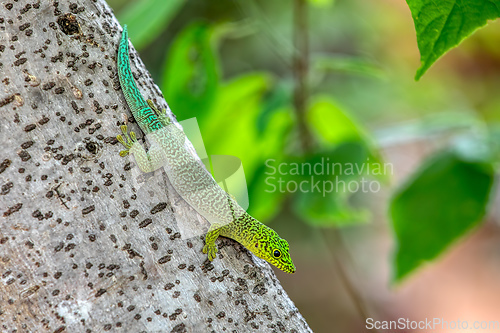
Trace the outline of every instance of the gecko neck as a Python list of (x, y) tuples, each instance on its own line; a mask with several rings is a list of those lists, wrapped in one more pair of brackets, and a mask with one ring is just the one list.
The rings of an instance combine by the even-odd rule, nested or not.
[(264, 225), (254, 218), (246, 212), (232, 223), (222, 228), (221, 232), (221, 236), (229, 237), (239, 242), (245, 246), (252, 244), (254, 241), (256, 236), (260, 234)]

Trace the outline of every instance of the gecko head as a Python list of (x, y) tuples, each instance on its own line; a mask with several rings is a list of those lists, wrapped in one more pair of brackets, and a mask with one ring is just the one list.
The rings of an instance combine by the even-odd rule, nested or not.
[(259, 257), (267, 261), (281, 270), (287, 273), (295, 273), (295, 267), (289, 253), (289, 246), (287, 241), (279, 237), (279, 235), (272, 229), (266, 226), (263, 226), (263, 230), (259, 234), (259, 236), (255, 239), (251, 249), (251, 251)]

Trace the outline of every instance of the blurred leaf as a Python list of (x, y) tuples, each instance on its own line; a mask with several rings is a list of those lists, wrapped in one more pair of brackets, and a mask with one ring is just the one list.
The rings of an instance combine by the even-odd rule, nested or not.
[(450, 49), (456, 46), (464, 39), (471, 34), (477, 29), (485, 25), (488, 20), (499, 18), (500, 12), (500, 0), (483, 1), (473, 0), (443, 0), (439, 1), (431, 0), (406, 0), (411, 11), (414, 22), (419, 50), (421, 55), (421, 66), (417, 71), (415, 78), (417, 81), (428, 70), (433, 63)]
[[(268, 124), (274, 113), (285, 108), (289, 108), (291, 104), (293, 85), (287, 81), (279, 81), (270, 88), (272, 89), (265, 94), (261, 103), (261, 109), (259, 117), (257, 121), (257, 127), (260, 132), (264, 131), (265, 126)], [(290, 114), (293, 111), (289, 110)]]
[[(220, 154), (238, 156), (242, 161), (247, 177), (255, 170), (257, 161), (264, 153), (259, 147), (260, 138), (257, 132), (256, 123), (260, 110), (260, 103), (270, 84), (270, 77), (260, 73), (254, 73), (241, 76), (219, 87), (213, 106), (207, 111), (207, 115), (200, 120), (201, 131), (209, 154)], [(267, 144), (272, 148), (272, 144)]]
[(318, 97), (312, 102), (307, 114), (307, 120), (311, 126), (315, 129), (315, 133), (320, 141), (324, 143), (336, 145), (346, 141), (362, 141), (365, 136), (364, 132), (357, 123), (350, 118), (344, 110), (340, 107), (329, 97)]
[(202, 132), (206, 138), (206, 144), (209, 149), (215, 151), (219, 154), (225, 154), (237, 156), (241, 158), (245, 169), (245, 173), (250, 181), (257, 167), (263, 164), (265, 159), (282, 154), (285, 134), (290, 126), (292, 117), (284, 110), (273, 115), (263, 132), (259, 133), (257, 129), (257, 123), (261, 110), (261, 101), (271, 82), (269, 76), (259, 73), (254, 73), (242, 76), (221, 87), (210, 117), (202, 125)]
[[(307, 114), (307, 120), (317, 138), (318, 142), (324, 147), (328, 149), (332, 149), (338, 145), (348, 142), (358, 142), (365, 146), (369, 153), (365, 161), (369, 164), (382, 163), (381, 155), (376, 148), (374, 141), (360, 125), (348, 116), (347, 112), (340, 107), (329, 97), (316, 97), (316, 99), (312, 102)], [(377, 174), (376, 176), (382, 179), (386, 179), (391, 175)]]
[(331, 57), (323, 56), (315, 59), (313, 63), (313, 67), (316, 71), (325, 72), (332, 71), (337, 72), (341, 72), (352, 73), (371, 76), (379, 78), (385, 77), (384, 71), (378, 66), (368, 60), (352, 57), (341, 56)]
[(262, 222), (265, 223), (273, 218), (280, 210), (282, 205), (287, 195), (278, 191), (272, 185), (274, 176), (268, 174), (270, 171), (267, 165), (263, 162), (254, 173), (253, 179), (249, 184), (249, 199), (250, 205), (248, 211), (248, 213)]
[(156, 39), (164, 30), (186, 1), (184, 0), (143, 0), (139, 1), (133, 1), (124, 9), (118, 13), (118, 20), (123, 24), (127, 24), (130, 38), (137, 50), (140, 50)]
[(214, 28), (206, 24), (198, 22), (190, 25), (178, 35), (173, 43), (166, 59), (163, 75), (163, 80), (162, 89), (171, 108), (180, 119), (184, 119), (196, 117), (200, 123), (204, 117), (210, 116), (207, 111), (210, 109), (215, 99), (219, 82), (219, 67), (217, 57), (214, 51), (214, 43), (213, 36)]
[(212, 107), (200, 123), (201, 129), (209, 154), (219, 154), (232, 155), (241, 159), (249, 186), (249, 212), (258, 219), (266, 220), (271, 217), (279, 210), (283, 195), (282, 193), (266, 192), (267, 187), (265, 183), (265, 161), (269, 158), (280, 159), (284, 150), (285, 139), (292, 126), (291, 111), (285, 108), (270, 110), (265, 119), (261, 119), (263, 98), (271, 86), (272, 78), (264, 73), (250, 73), (236, 78), (225, 84), (220, 85)]
[(225, 191), (233, 196), (233, 197), (243, 209), (247, 210), (249, 206), (248, 191), (247, 183), (241, 161), (238, 157), (229, 155), (211, 155), (210, 158), (212, 173), (215, 180)]
[(308, 1), (310, 4), (320, 8), (323, 8), (331, 6), (335, 3), (335, 0), (308, 0)]
[[(303, 189), (297, 191), (293, 208), (296, 214), (310, 224), (316, 226), (341, 226), (366, 222), (369, 216), (368, 212), (352, 208), (348, 201), (353, 194), (359, 192), (370, 192), (369, 183), (373, 181), (365, 179), (367, 165), (366, 161), (370, 153), (361, 142), (344, 142), (331, 151), (317, 153), (307, 158), (303, 162), (310, 166), (305, 167), (306, 172), (297, 176), (289, 176), (286, 182), (293, 182), (299, 184), (304, 181)], [(302, 162), (295, 162), (302, 166)], [(380, 190), (380, 183), (376, 189)]]
[(395, 273), (394, 280), (399, 281), (425, 262), (435, 258), (461, 236), (480, 223), (485, 214), (487, 205), (494, 180), (494, 168), (488, 163), (468, 160), (456, 153), (448, 152), (439, 154), (430, 159), (397, 193), (392, 200), (390, 211), (398, 245), (395, 260)]
[(244, 19), (234, 22), (229, 22), (219, 23), (215, 26), (214, 33), (214, 37), (216, 40), (225, 39), (239, 39), (247, 37), (252, 35), (258, 33), (258, 26), (253, 19), (247, 18), (249, 19)]
[(293, 128), (292, 111), (285, 108), (281, 108), (275, 110), (269, 114), (261, 129), (257, 133), (258, 137), (255, 146), (261, 150), (261, 155), (257, 157), (258, 166), (253, 174), (249, 174), (250, 184), (249, 188), (250, 206), (249, 213), (253, 216), (265, 221), (269, 220), (281, 210), (281, 205), (287, 195), (276, 191), (271, 191), (266, 182), (269, 176), (269, 169), (266, 165), (266, 161), (270, 159), (281, 161), (284, 159), (284, 152), (288, 137)]
[(324, 197), (318, 192), (306, 194), (300, 192), (296, 197), (294, 208), (295, 213), (299, 216), (306, 222), (311, 225), (317, 227), (338, 227), (351, 225), (355, 224), (366, 223), (370, 215), (368, 211), (355, 209), (350, 206), (346, 197), (330, 196)]

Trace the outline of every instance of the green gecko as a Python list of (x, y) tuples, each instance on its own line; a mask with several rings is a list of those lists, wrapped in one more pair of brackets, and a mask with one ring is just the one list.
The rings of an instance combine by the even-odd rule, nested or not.
[(134, 132), (127, 133), (127, 126), (121, 126), (123, 135), (118, 135), (117, 139), (127, 149), (120, 152), (122, 157), (132, 154), (140, 170), (144, 172), (150, 172), (164, 167), (168, 177), (177, 193), (192, 207), (209, 221), (211, 225), (206, 236), (202, 253), (208, 253), (208, 258), (211, 262), (216, 256), (218, 249), (215, 243), (216, 239), (220, 236), (231, 238), (240, 243), (257, 256), (267, 261), (287, 273), (295, 273), (295, 268), (289, 253), (289, 246), (286, 240), (282, 239), (274, 230), (266, 226), (251, 216), (227, 193), (217, 184), (213, 178), (185, 147), (186, 136), (168, 117), (165, 109), (159, 111), (151, 100), (144, 100), (136, 85), (130, 69), (127, 28), (125, 24), (118, 50), (117, 60), (119, 81), (127, 103), (134, 117), (141, 129), (147, 136), (151, 143), (150, 149), (146, 152), (143, 146), (138, 143)]

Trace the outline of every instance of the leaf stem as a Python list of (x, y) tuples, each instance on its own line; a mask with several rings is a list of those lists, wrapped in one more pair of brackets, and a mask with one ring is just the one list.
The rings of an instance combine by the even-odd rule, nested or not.
[(309, 90), (308, 83), (309, 59), (308, 17), (308, 11), (307, 0), (294, 0), (294, 32), (293, 34), (295, 50), (293, 58), (294, 90), (293, 100), (294, 108), (296, 114), (300, 140), (303, 153), (311, 152), (312, 144), (312, 137), (307, 125), (305, 117), (307, 111)]
[[(307, 125), (306, 116), (309, 98), (309, 87), (308, 83), (309, 61), (308, 10), (307, 0), (294, 0), (294, 16), (293, 35), (295, 51), (293, 57), (294, 90), (293, 101), (296, 115), (300, 141), (303, 154), (311, 153), (313, 149), (313, 137)], [(365, 321), (369, 316), (365, 305), (363, 299), (349, 277), (341, 257), (342, 253), (346, 257), (347, 251), (338, 230), (334, 229), (330, 231), (335, 239), (332, 245), (328, 240), (326, 235), (327, 229), (319, 230), (334, 258), (334, 263), (340, 277), (342, 283), (353, 302), (358, 313)], [(352, 263), (351, 257), (346, 258)]]

